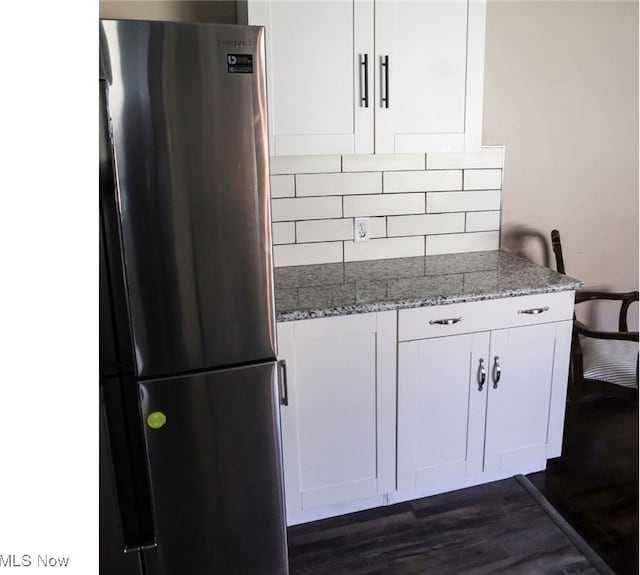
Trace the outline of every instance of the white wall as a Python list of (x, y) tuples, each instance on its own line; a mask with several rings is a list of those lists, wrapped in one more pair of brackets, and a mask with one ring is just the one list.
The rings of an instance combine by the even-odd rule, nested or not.
[[(530, 230), (548, 240), (551, 228), (560, 229), (567, 272), (589, 286), (620, 290), (638, 290), (638, 3), (630, 1), (522, 1), (489, 0), (487, 22), (484, 127), (483, 144), (488, 145), (505, 144), (502, 247), (523, 252), (539, 263), (545, 263), (544, 251), (535, 237), (522, 244), (520, 236)], [(600, 323), (614, 328), (615, 321)]]
[(232, 0), (116, 0), (109, 1), (102, 0), (99, 4), (99, 18), (116, 19), (179, 21), (215, 22), (233, 24), (238, 23), (238, 3)]

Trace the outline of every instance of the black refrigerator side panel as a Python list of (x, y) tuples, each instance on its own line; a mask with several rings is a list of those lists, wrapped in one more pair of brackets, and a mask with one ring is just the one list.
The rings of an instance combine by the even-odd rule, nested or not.
[[(99, 294), (100, 310), (99, 314), (100, 415), (101, 451), (100, 462), (100, 498), (110, 499), (115, 506), (114, 511), (118, 517), (117, 524), (109, 520), (105, 523), (100, 542), (101, 550), (113, 549), (112, 541), (121, 540), (118, 556), (122, 555), (125, 548), (134, 551), (154, 542), (153, 520), (143, 432), (141, 427), (139, 401), (134, 374), (134, 367), (128, 321), (117, 219), (115, 190), (110, 151), (111, 149), (106, 109), (105, 84), (100, 81), (100, 147)], [(117, 534), (110, 530), (117, 529)]]
[(112, 147), (107, 106), (107, 83), (103, 80), (99, 80), (99, 198), (100, 220), (100, 284), (99, 288), (100, 314), (100, 371), (103, 376), (128, 375), (135, 375), (135, 364), (126, 295), (117, 204), (117, 192), (114, 174)]
[(103, 233), (103, 225), (100, 221), (99, 256), (99, 369), (101, 377), (115, 377), (119, 372), (119, 365), (115, 334), (113, 322), (113, 307), (111, 303), (111, 295), (107, 279), (108, 277)]
[(149, 456), (156, 523), (158, 547), (144, 551), (147, 575), (284, 575), (288, 573), (279, 423), (279, 399), (276, 381), (276, 362), (195, 375), (140, 382), (140, 388)]
[(99, 574), (104, 575), (142, 575), (141, 556), (138, 552), (124, 552), (124, 539), (116, 493), (116, 487), (113, 475), (112, 463), (104, 412), (103, 394), (101, 388), (100, 393), (99, 459), (99, 479), (100, 483), (99, 494)]

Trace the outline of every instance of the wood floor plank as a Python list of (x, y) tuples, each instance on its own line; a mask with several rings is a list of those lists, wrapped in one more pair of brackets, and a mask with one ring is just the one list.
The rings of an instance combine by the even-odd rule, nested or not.
[[(506, 480), (459, 491), (293, 527), (289, 529), (291, 575), (493, 575), (505, 574), (530, 575), (592, 574), (598, 572), (588, 560), (565, 536), (516, 481)], [(547, 471), (528, 476), (533, 483), (598, 554), (620, 575), (638, 575), (638, 406), (609, 397), (584, 404), (574, 429), (565, 429), (566, 439), (562, 457), (549, 462)]]
[(590, 574), (597, 573), (586, 558), (564, 535), (526, 491), (513, 478), (502, 481), (397, 505), (293, 527), (289, 529), (289, 550), (291, 575), (423, 575), (515, 573), (522, 574)]
[(531, 481), (563, 517), (587, 542), (618, 575), (637, 575), (639, 571), (638, 550), (638, 403), (605, 396), (594, 396), (581, 403), (578, 418), (567, 419), (562, 457), (549, 462), (546, 471), (527, 476)]

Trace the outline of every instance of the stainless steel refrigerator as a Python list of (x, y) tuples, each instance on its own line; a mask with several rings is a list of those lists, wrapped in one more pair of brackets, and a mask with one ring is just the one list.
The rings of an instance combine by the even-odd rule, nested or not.
[(100, 22), (100, 287), (101, 573), (159, 575), (242, 574), (271, 575), (288, 573), (282, 475), (270, 229), (270, 214), (263, 28), (205, 24), (105, 20)]

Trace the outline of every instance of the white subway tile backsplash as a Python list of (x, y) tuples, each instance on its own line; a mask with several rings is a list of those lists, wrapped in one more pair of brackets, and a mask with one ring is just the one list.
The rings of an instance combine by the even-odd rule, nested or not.
[(466, 216), (466, 224), (465, 231), (468, 232), (499, 230), (500, 226), (500, 211), (489, 211), (487, 212), (469, 212)]
[(428, 153), (426, 159), (426, 166), (427, 170), (440, 169), (453, 169), (494, 168), (502, 168), (504, 160), (504, 146), (482, 148), (482, 151), (467, 153), (463, 152), (457, 153)]
[(296, 175), (296, 194), (298, 197), (309, 196), (332, 196), (352, 194), (378, 194), (382, 192), (382, 174), (379, 172), (364, 172), (362, 173), (350, 173), (306, 174)]
[(272, 200), (272, 222), (314, 219), (334, 218), (338, 218), (342, 216), (342, 197), (311, 197), (309, 198), (276, 199)]
[(412, 193), (410, 194), (402, 194), (363, 196), (344, 196), (344, 217), (376, 216), (391, 215), (425, 213), (425, 193)]
[(423, 237), (392, 238), (373, 239), (366, 242), (344, 242), (344, 262), (378, 259), (406, 257), (419, 256), (424, 255), (424, 242)]
[(342, 168), (343, 172), (383, 171), (406, 170), (425, 170), (425, 154), (370, 154), (366, 155), (343, 155)]
[[(354, 239), (354, 218), (347, 218), (345, 219), (317, 220), (312, 220), (296, 223), (296, 229), (297, 241), (301, 243), (323, 241), (350, 240)], [(369, 219), (368, 224), (370, 238), (386, 237), (386, 223), (384, 217), (374, 217)]]
[(500, 189), (502, 184), (502, 170), (498, 169), (492, 169), (470, 170), (466, 169), (464, 172), (464, 190), (481, 190)]
[(341, 155), (319, 155), (317, 156), (272, 156), (270, 159), (270, 174), (322, 173), (329, 172), (341, 172)]
[(500, 190), (482, 190), (484, 191), (450, 192), (427, 193), (426, 213), (432, 213), (499, 210), (500, 206)]
[(343, 249), (342, 242), (327, 242), (325, 243), (316, 243), (284, 245), (274, 246), (274, 266), (278, 267), (327, 263), (343, 262)]
[(426, 236), (426, 255), (432, 255), (452, 253), (464, 253), (469, 252), (495, 250), (499, 248), (499, 231), (437, 235)]
[(436, 171), (413, 171), (384, 173), (383, 180), (383, 192), (388, 193), (409, 192), (432, 191), (462, 190), (462, 170), (438, 170)]
[(296, 239), (295, 232), (295, 226), (294, 222), (281, 222), (272, 224), (272, 241), (274, 245), (281, 244), (290, 244), (295, 243)]
[(293, 197), (295, 196), (294, 175), (274, 175), (270, 177), (271, 187), (271, 198)]
[[(502, 173), (505, 148), (497, 146), (470, 153), (378, 154), (271, 157), (271, 203), (274, 262), (275, 267), (405, 257), (498, 249), (499, 245)], [(354, 242), (354, 218), (368, 218), (370, 241)]]
[(296, 223), (296, 229), (298, 242), (303, 243), (308, 242), (331, 241), (344, 240), (353, 239), (353, 219), (349, 218), (347, 219), (312, 220)]
[(389, 237), (396, 236), (406, 236), (449, 233), (463, 232), (465, 227), (465, 213), (444, 213), (442, 214), (429, 214), (402, 216), (391, 216), (387, 218), (387, 234)]

